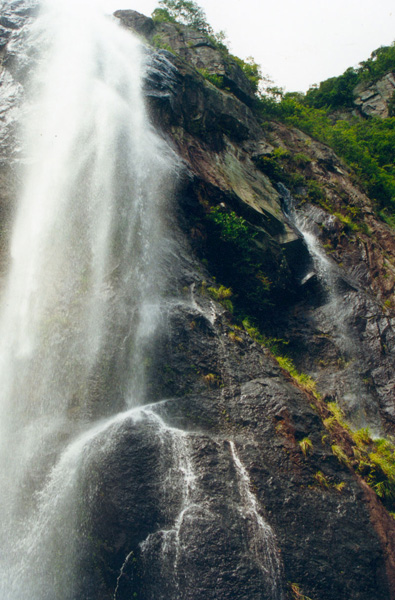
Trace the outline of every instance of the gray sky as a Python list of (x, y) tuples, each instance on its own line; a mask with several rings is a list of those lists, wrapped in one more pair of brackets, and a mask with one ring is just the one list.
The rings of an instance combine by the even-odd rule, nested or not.
[[(357, 66), (360, 61), (368, 58), (373, 50), (382, 45), (390, 45), (395, 39), (395, 0), (205, 0), (198, 0), (198, 4), (205, 10), (208, 21), (216, 31), (225, 30), (230, 44), (231, 52), (243, 58), (251, 56), (261, 65), (263, 73), (271, 76), (275, 83), (289, 91), (306, 91), (310, 85), (340, 74), (349, 66)], [(158, 6), (157, 0), (105, 0), (107, 9), (130, 8), (148, 15)]]

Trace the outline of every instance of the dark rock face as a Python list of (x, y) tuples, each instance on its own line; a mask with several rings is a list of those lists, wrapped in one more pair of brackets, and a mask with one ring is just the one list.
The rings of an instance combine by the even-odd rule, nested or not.
[[(198, 298), (201, 322), (192, 330), (189, 322), (197, 320), (196, 309), (185, 308), (174, 314), (173, 336), (166, 344), (166, 364), (158, 375), (164, 391), (175, 384), (167, 378), (170, 370), (175, 381), (193, 368), (194, 376), (189, 379), (190, 392), (179, 389), (179, 394), (152, 410), (178, 429), (161, 432), (153, 421), (154, 437), (149, 437), (137, 423), (123, 432), (117, 448), (104, 469), (100, 466), (100, 484), (95, 494), (102, 499), (93, 514), (94, 535), (105, 541), (99, 553), (99, 574), (105, 572), (106, 586), (98, 596), (96, 583), (91, 594), (84, 592), (86, 598), (106, 597), (119, 575), (117, 598), (128, 598), (134, 593), (145, 599), (182, 597), (190, 599), (217, 598), (281, 598), (273, 590), (273, 580), (263, 574), (253, 546), (251, 514), (245, 522), (242, 516), (244, 507), (237, 470), (230, 449), (230, 440), (234, 441), (239, 456), (248, 474), (261, 516), (271, 525), (276, 536), (275, 551), (280, 561), (281, 587), (286, 587), (286, 581), (300, 582), (308, 597), (325, 599), (342, 598), (390, 598), (385, 569), (384, 550), (365, 501), (365, 491), (349, 470), (341, 465), (321, 440), (325, 431), (317, 414), (309, 405), (308, 398), (289, 381), (269, 355), (243, 333), (238, 344), (230, 339), (228, 322), (210, 300)], [(188, 509), (184, 512), (176, 535), (175, 530), (183, 505), (182, 468), (175, 452), (180, 434), (184, 436), (184, 458), (187, 452), (195, 476)], [(310, 457), (303, 457), (298, 441), (308, 435), (313, 440), (314, 452)], [(207, 385), (203, 375), (207, 371), (218, 374), (221, 384)], [(321, 470), (332, 484), (329, 488), (321, 487), (314, 476)], [(183, 550), (178, 558), (175, 544), (176, 536)], [(172, 484), (171, 491), (162, 488), (167, 477)], [(333, 486), (342, 482), (347, 485), (341, 493)], [(203, 316), (211, 310), (215, 322)], [(369, 499), (379, 505), (374, 493)]]
[[(280, 270), (281, 261), (285, 260), (292, 279), (282, 271), (287, 295), (294, 294), (290, 307), (280, 302), (268, 310), (267, 333), (288, 339), (288, 350), (298, 367), (316, 377), (321, 393), (338, 400), (357, 425), (368, 423), (379, 431), (392, 431), (394, 404), (394, 366), (390, 349), (394, 345), (393, 318), (377, 299), (386, 298), (393, 286), (391, 258), (386, 260), (387, 278), (377, 277), (373, 272), (383, 264), (382, 255), (394, 257), (393, 239), (386, 225), (375, 220), (367, 198), (350, 181), (347, 169), (331, 150), (300, 132), (275, 123), (264, 134), (248, 104), (242, 104), (240, 94), (218, 90), (190, 66), (213, 65), (210, 57), (205, 65), (183, 49), (183, 37), (174, 31), (165, 38), (177, 55), (163, 49), (150, 57), (146, 91), (153, 119), (170, 136), (190, 175), (189, 183), (181, 195), (180, 227), (188, 234), (194, 255), (205, 256), (211, 232), (201, 223), (205, 203), (224, 203), (261, 231), (265, 241), (263, 252), (274, 251), (271, 277)], [(175, 316), (171, 339), (164, 342), (164, 356), (158, 355), (156, 364), (166, 363), (162, 381), (152, 386), (159, 394), (178, 397), (164, 405), (165, 418), (186, 429), (208, 431), (210, 439), (225, 435), (236, 440), (264, 514), (274, 529), (281, 554), (285, 581), (297, 582), (309, 598), (394, 598), (392, 559), (388, 556), (388, 539), (383, 530), (393, 529), (392, 519), (385, 515), (376, 496), (373, 509), (363, 484), (339, 462), (321, 440), (325, 430), (304, 392), (298, 390), (274, 364), (272, 359), (243, 333), (233, 330), (225, 313), (213, 323), (206, 307), (203, 315)], [(259, 167), (259, 156), (269, 156), (276, 147), (309, 156), (306, 175), (323, 184), (335, 207), (346, 199), (363, 210), (373, 234), (343, 235), (344, 225), (335, 217), (309, 204), (302, 209), (323, 246), (331, 238), (336, 292), (341, 298), (345, 313), (343, 324), (352, 340), (353, 350), (348, 357), (336, 324), (327, 308), (332, 298), (321, 279), (314, 274), (314, 265), (299, 233), (284, 215), (278, 190)], [(184, 280), (197, 304), (208, 305), (201, 293), (201, 281), (210, 277), (200, 266), (194, 275), (190, 268)], [(314, 454), (304, 458), (298, 442), (306, 436), (313, 440)], [(317, 483), (316, 474), (322, 471), (332, 484), (325, 490)], [(340, 494), (335, 486), (343, 481), (347, 484)], [(213, 387), (206, 383), (205, 375), (213, 375)], [(199, 386), (209, 386), (204, 396), (199, 392)], [(224, 588), (215, 597), (228, 597)], [(198, 586), (191, 597), (200, 597)], [(241, 587), (236, 596), (244, 597)]]

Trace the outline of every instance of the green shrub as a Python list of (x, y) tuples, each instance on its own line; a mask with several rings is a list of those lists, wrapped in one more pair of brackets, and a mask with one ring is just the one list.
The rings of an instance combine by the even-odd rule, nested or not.
[(237, 215), (234, 211), (228, 212), (224, 211), (221, 207), (215, 206), (210, 209), (209, 217), (220, 229), (220, 233), (222, 241), (233, 243), (240, 247), (248, 248), (252, 239), (257, 235), (250, 231), (250, 229), (245, 219)]
[(258, 65), (252, 57), (249, 57), (245, 60), (240, 59), (240, 58), (231, 54), (231, 59), (239, 65), (247, 79), (248, 79), (255, 94), (258, 93), (260, 83), (263, 79), (263, 77), (260, 66)]
[(214, 85), (218, 88), (223, 90), (225, 86), (224, 81), (224, 76), (212, 73), (211, 73), (205, 69), (198, 69), (198, 70), (204, 78)]
[(154, 19), (161, 19), (180, 23), (207, 35), (211, 35), (213, 31), (207, 20), (204, 10), (195, 2), (192, 0), (159, 0), (160, 8), (155, 9), (152, 15)]
[[(232, 287), (235, 307), (239, 316), (252, 313), (263, 319), (267, 307), (271, 305), (272, 282), (267, 273), (267, 264), (272, 271), (273, 258), (270, 250), (266, 251), (256, 243), (257, 232), (244, 218), (222, 206), (214, 206), (206, 214), (208, 235), (206, 249), (211, 271), (226, 286)], [(281, 270), (277, 269), (276, 276), (281, 279)]]

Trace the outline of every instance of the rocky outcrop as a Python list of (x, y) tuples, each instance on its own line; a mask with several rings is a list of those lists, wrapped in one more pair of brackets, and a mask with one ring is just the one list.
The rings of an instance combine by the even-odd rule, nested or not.
[[(395, 341), (391, 302), (395, 283), (395, 242), (389, 227), (375, 218), (369, 198), (353, 184), (348, 169), (330, 148), (295, 129), (273, 122), (263, 132), (253, 110), (232, 93), (215, 87), (181, 56), (164, 49), (151, 56), (146, 90), (154, 120), (169, 135), (187, 167), (190, 178), (186, 214), (187, 226), (196, 251), (210, 263), (216, 277), (242, 296), (235, 277), (210, 257), (212, 246), (206, 220), (211, 206), (221, 204), (246, 219), (260, 237), (265, 276), (273, 283), (270, 302), (275, 306), (265, 308), (266, 317), (261, 323), (268, 336), (287, 340), (288, 349), (299, 368), (317, 379), (321, 393), (338, 399), (357, 426), (362, 426), (367, 418), (376, 431), (392, 430), (395, 425), (393, 397), (395, 368), (391, 350)], [(285, 216), (276, 184), (279, 180), (296, 181), (295, 194), (303, 204), (302, 213), (310, 222), (312, 230), (331, 260), (340, 265), (336, 286), (346, 285), (345, 305), (340, 310), (352, 345), (361, 349), (357, 357), (346, 350), (334, 322), (327, 318), (321, 302), (329, 306), (334, 300), (320, 283), (313, 293), (311, 259), (300, 234)], [(149, 29), (148, 39), (152, 39), (152, 22), (128, 11), (122, 21), (143, 33)], [(285, 156), (276, 172), (268, 171), (267, 164), (280, 148)], [(257, 307), (249, 304), (249, 310), (256, 313)], [(173, 52), (180, 51), (180, 46), (175, 44)]]
[(354, 96), (354, 104), (357, 108), (359, 113), (366, 117), (376, 117), (385, 118), (389, 116), (389, 102), (394, 99), (395, 85), (395, 74), (391, 72), (375, 82), (362, 82), (356, 86), (353, 92)]
[[(166, 419), (189, 430), (205, 432), (194, 437), (197, 461), (212, 460), (220, 471), (228, 470), (227, 442), (218, 447), (218, 439), (233, 440), (251, 477), (262, 511), (275, 532), (281, 553), (285, 581), (299, 583), (304, 594), (315, 599), (394, 598), (393, 567), (384, 530), (393, 522), (373, 492), (368, 496), (362, 482), (335, 457), (325, 442), (326, 434), (313, 397), (306, 394), (238, 324), (227, 308), (221, 310), (206, 289), (223, 283), (233, 288), (235, 305), (244, 297), (235, 269), (223, 268), (230, 246), (212, 239), (222, 233), (209, 223), (213, 206), (245, 218), (261, 255), (260, 272), (272, 283), (268, 301), (260, 312), (252, 299), (241, 307), (258, 320), (266, 336), (285, 339), (289, 353), (300, 370), (313, 375), (323, 396), (338, 401), (357, 426), (369, 424), (379, 433), (394, 431), (394, 328), (390, 302), (395, 282), (395, 247), (389, 227), (375, 218), (370, 201), (352, 181), (347, 167), (329, 148), (297, 130), (272, 122), (262, 129), (251, 102), (240, 93), (242, 86), (236, 78), (225, 90), (213, 85), (205, 73), (223, 74), (209, 40), (176, 24), (155, 24), (135, 13), (119, 11), (116, 16), (151, 43), (160, 32), (165, 49), (146, 54), (149, 65), (146, 92), (153, 120), (170, 139), (186, 168), (179, 196), (180, 245), (187, 235), (180, 286), (195, 308), (174, 314), (171, 337), (163, 336), (151, 382), (153, 396), (172, 396), (163, 409)], [(290, 184), (301, 214), (308, 220), (332, 270), (334, 291), (323, 282), (298, 228), (284, 213), (284, 196), (276, 185), (280, 181)], [(207, 550), (221, 581), (216, 597), (226, 598), (229, 591), (223, 580), (224, 572), (213, 557), (224, 552), (218, 528), (216, 551)], [(209, 569), (201, 561), (203, 584), (184, 588), (185, 597), (197, 598), (209, 594)], [(242, 577), (233, 581), (238, 597), (262, 597), (259, 588), (245, 589)], [(298, 442), (307, 437), (313, 441), (314, 453), (305, 457)], [(123, 570), (125, 590), (133, 578), (130, 565)], [(351, 347), (344, 344), (344, 333), (351, 339)], [(342, 304), (334, 305), (335, 290)], [(230, 571), (238, 570), (229, 557)], [(275, 168), (273, 162), (283, 153)]]
[(186, 62), (206, 74), (212, 75), (220, 79), (224, 88), (228, 88), (232, 93), (248, 105), (254, 104), (254, 93), (252, 87), (235, 60), (221, 50), (215, 40), (197, 31), (177, 23), (164, 22), (156, 23), (151, 19), (133, 11), (125, 11), (121, 10), (114, 13), (125, 26), (135, 31), (156, 47), (168, 49), (179, 56)]

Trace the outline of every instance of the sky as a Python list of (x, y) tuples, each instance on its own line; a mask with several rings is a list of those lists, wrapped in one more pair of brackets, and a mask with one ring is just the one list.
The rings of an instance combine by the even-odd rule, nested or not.
[[(358, 66), (359, 62), (368, 58), (373, 50), (382, 45), (390, 45), (395, 39), (395, 4), (393, 0), (197, 0), (198, 5), (204, 9), (208, 21), (215, 31), (225, 30), (231, 52), (243, 59), (252, 56), (261, 67), (263, 74), (269, 76), (277, 86), (283, 87), (287, 91), (306, 91), (310, 86), (333, 76), (341, 75), (349, 66)], [(158, 5), (157, 0), (105, 0), (107, 10), (132, 9), (149, 16)]]

